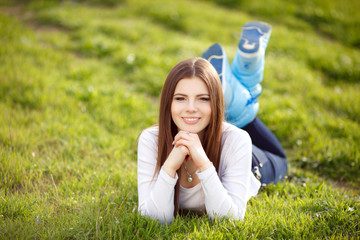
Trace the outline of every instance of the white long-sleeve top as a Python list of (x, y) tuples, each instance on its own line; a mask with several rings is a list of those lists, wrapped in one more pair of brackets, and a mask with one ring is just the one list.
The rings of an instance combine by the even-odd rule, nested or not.
[[(261, 185), (251, 171), (252, 145), (251, 140), (247, 132), (228, 123), (223, 122), (222, 147), (219, 169), (219, 173), (217, 174), (214, 166), (202, 172), (197, 171), (196, 173), (200, 181), (199, 184), (191, 188), (185, 188), (180, 186), (179, 209), (201, 210), (205, 210), (212, 220), (215, 216), (224, 217), (231, 217), (235, 219), (243, 219), (245, 214), (247, 202), (252, 196), (256, 196)], [(158, 143), (158, 127), (154, 126), (144, 130), (139, 137), (138, 150), (138, 190), (139, 210), (141, 214), (160, 220), (161, 223), (170, 223), (173, 217), (175, 185), (178, 180), (177, 174), (174, 179), (161, 169), (159, 173), (154, 176), (157, 161)]]

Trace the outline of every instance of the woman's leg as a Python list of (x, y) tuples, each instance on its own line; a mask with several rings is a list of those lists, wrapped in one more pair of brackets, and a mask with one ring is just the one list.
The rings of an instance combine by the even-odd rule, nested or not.
[(280, 143), (276, 137), (265, 125), (257, 116), (252, 122), (243, 128), (244, 130), (248, 132), (253, 142), (253, 170), (255, 175), (257, 174), (255, 171), (259, 170), (261, 175), (260, 182), (267, 184), (273, 182), (275, 183), (282, 180), (285, 176), (288, 168), (287, 163), (286, 155)]
[(232, 72), (225, 52), (221, 45), (217, 43), (211, 46), (203, 53), (202, 57), (209, 61), (214, 67), (219, 75), (221, 82), (223, 90), (225, 102), (225, 117), (227, 121), (240, 128), (244, 127), (252, 121), (256, 116), (258, 111), (259, 105), (256, 99), (252, 99), (248, 89), (234, 76)]
[(280, 143), (276, 137), (265, 125), (257, 116), (251, 123), (244, 127), (243, 128), (244, 130), (248, 132), (251, 138), (254, 145), (261, 149), (269, 152), (284, 158), (286, 158), (286, 155)]
[(232, 72), (241, 84), (245, 86), (249, 91), (252, 98), (254, 100), (261, 94), (262, 88), (260, 84), (263, 79), (264, 68), (265, 62), (265, 52), (271, 33), (272, 29), (270, 25), (264, 22), (253, 21), (245, 24), (242, 29), (241, 36), (235, 56), (231, 64), (231, 68)]
[[(265, 60), (265, 52), (271, 33), (271, 27), (268, 23), (256, 22), (250, 22), (244, 25), (236, 54), (231, 66), (232, 72), (238, 81), (249, 90), (252, 100), (251, 102), (256, 102), (257, 97), (261, 94), (262, 88), (260, 84), (263, 80), (263, 76)], [(253, 142), (253, 171), (256, 176), (261, 174), (260, 181), (266, 184), (281, 181), (285, 176), (287, 169), (287, 163), (286, 156), (280, 143), (276, 137), (265, 125), (260, 119), (254, 116), (253, 120), (248, 122), (244, 127), (238, 126), (248, 132)]]
[(271, 182), (277, 182), (283, 179), (287, 170), (287, 163), (286, 156), (279, 142), (275, 136), (256, 116), (258, 111), (259, 105), (256, 99), (260, 94), (262, 89), (260, 83), (263, 78), (265, 50), (271, 33), (271, 26), (262, 22), (250, 22), (245, 24), (235, 57), (230, 68), (226, 54), (220, 44), (214, 44), (203, 53), (202, 57), (208, 60), (215, 68), (219, 75), (222, 84), (226, 105), (225, 117), (227, 121), (248, 132), (253, 142), (253, 171), (256, 177), (258, 171), (261, 175), (261, 182), (267, 184)]

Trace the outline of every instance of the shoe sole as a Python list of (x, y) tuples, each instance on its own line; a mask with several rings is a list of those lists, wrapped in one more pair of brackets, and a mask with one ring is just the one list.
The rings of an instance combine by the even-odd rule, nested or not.
[(239, 50), (243, 52), (243, 53), (252, 54), (257, 52), (260, 48), (260, 41), (265, 38), (266, 40), (266, 45), (271, 33), (271, 27), (269, 24), (262, 22), (257, 21), (253, 21), (245, 24), (242, 30), (241, 38), (238, 45)]
[(213, 66), (217, 72), (222, 83), (224, 82), (223, 79), (225, 76), (224, 77), (225, 66), (225, 62), (226, 56), (224, 51), (220, 44), (216, 43), (208, 48), (203, 54), (202, 57), (203, 58), (209, 61)]

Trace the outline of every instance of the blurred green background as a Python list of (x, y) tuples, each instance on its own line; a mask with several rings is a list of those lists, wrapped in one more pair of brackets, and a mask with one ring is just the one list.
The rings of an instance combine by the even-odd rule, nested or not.
[[(359, 84), (360, 74), (360, 2), (348, 0), (285, 1), (281, 0), (257, 1), (190, 1), (81, 0), (65, 1), (42, 0), (20, 1), (0, 0), (0, 195), (0, 229), (4, 234), (3, 238), (207, 238), (229, 237), (248, 238), (342, 238), (359, 236), (359, 210), (360, 162), (359, 158), (360, 128), (359, 122), (360, 110)], [(265, 188), (258, 198), (251, 200), (246, 222), (213, 224), (207, 218), (177, 219), (177, 224), (167, 228), (161, 228), (151, 220), (142, 218), (137, 213), (136, 158), (137, 138), (142, 129), (157, 123), (159, 96), (167, 73), (180, 60), (201, 55), (213, 43), (221, 43), (230, 59), (234, 57), (242, 27), (246, 22), (255, 20), (265, 21), (272, 25), (272, 33), (266, 52), (266, 62), (259, 116), (279, 138), (289, 158), (289, 171), (286, 182)]]

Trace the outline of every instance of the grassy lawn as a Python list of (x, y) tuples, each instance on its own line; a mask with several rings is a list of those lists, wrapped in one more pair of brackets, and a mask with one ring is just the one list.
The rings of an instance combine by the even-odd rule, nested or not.
[[(147, 239), (151, 238), (192, 239), (250, 238), (287, 239), (360, 239), (360, 82), (360, 2), (348, 0), (285, 1), (277, 0), (244, 2), (232, 0), (220, 1), (162, 0), (146, 1), (134, 0), (22, 1), (0, 0), (0, 239)], [(274, 27), (267, 50), (263, 92), (259, 100), (260, 106), (259, 116), (279, 138), (289, 158), (289, 172), (285, 181), (265, 188), (257, 197), (250, 200), (244, 221), (210, 220), (206, 217), (180, 217), (166, 227), (137, 213), (136, 140), (141, 130), (157, 122), (159, 98), (162, 85), (171, 67), (180, 60), (200, 55), (207, 47), (216, 42), (222, 43), (230, 59), (234, 57), (242, 25), (251, 20), (267, 21)]]

